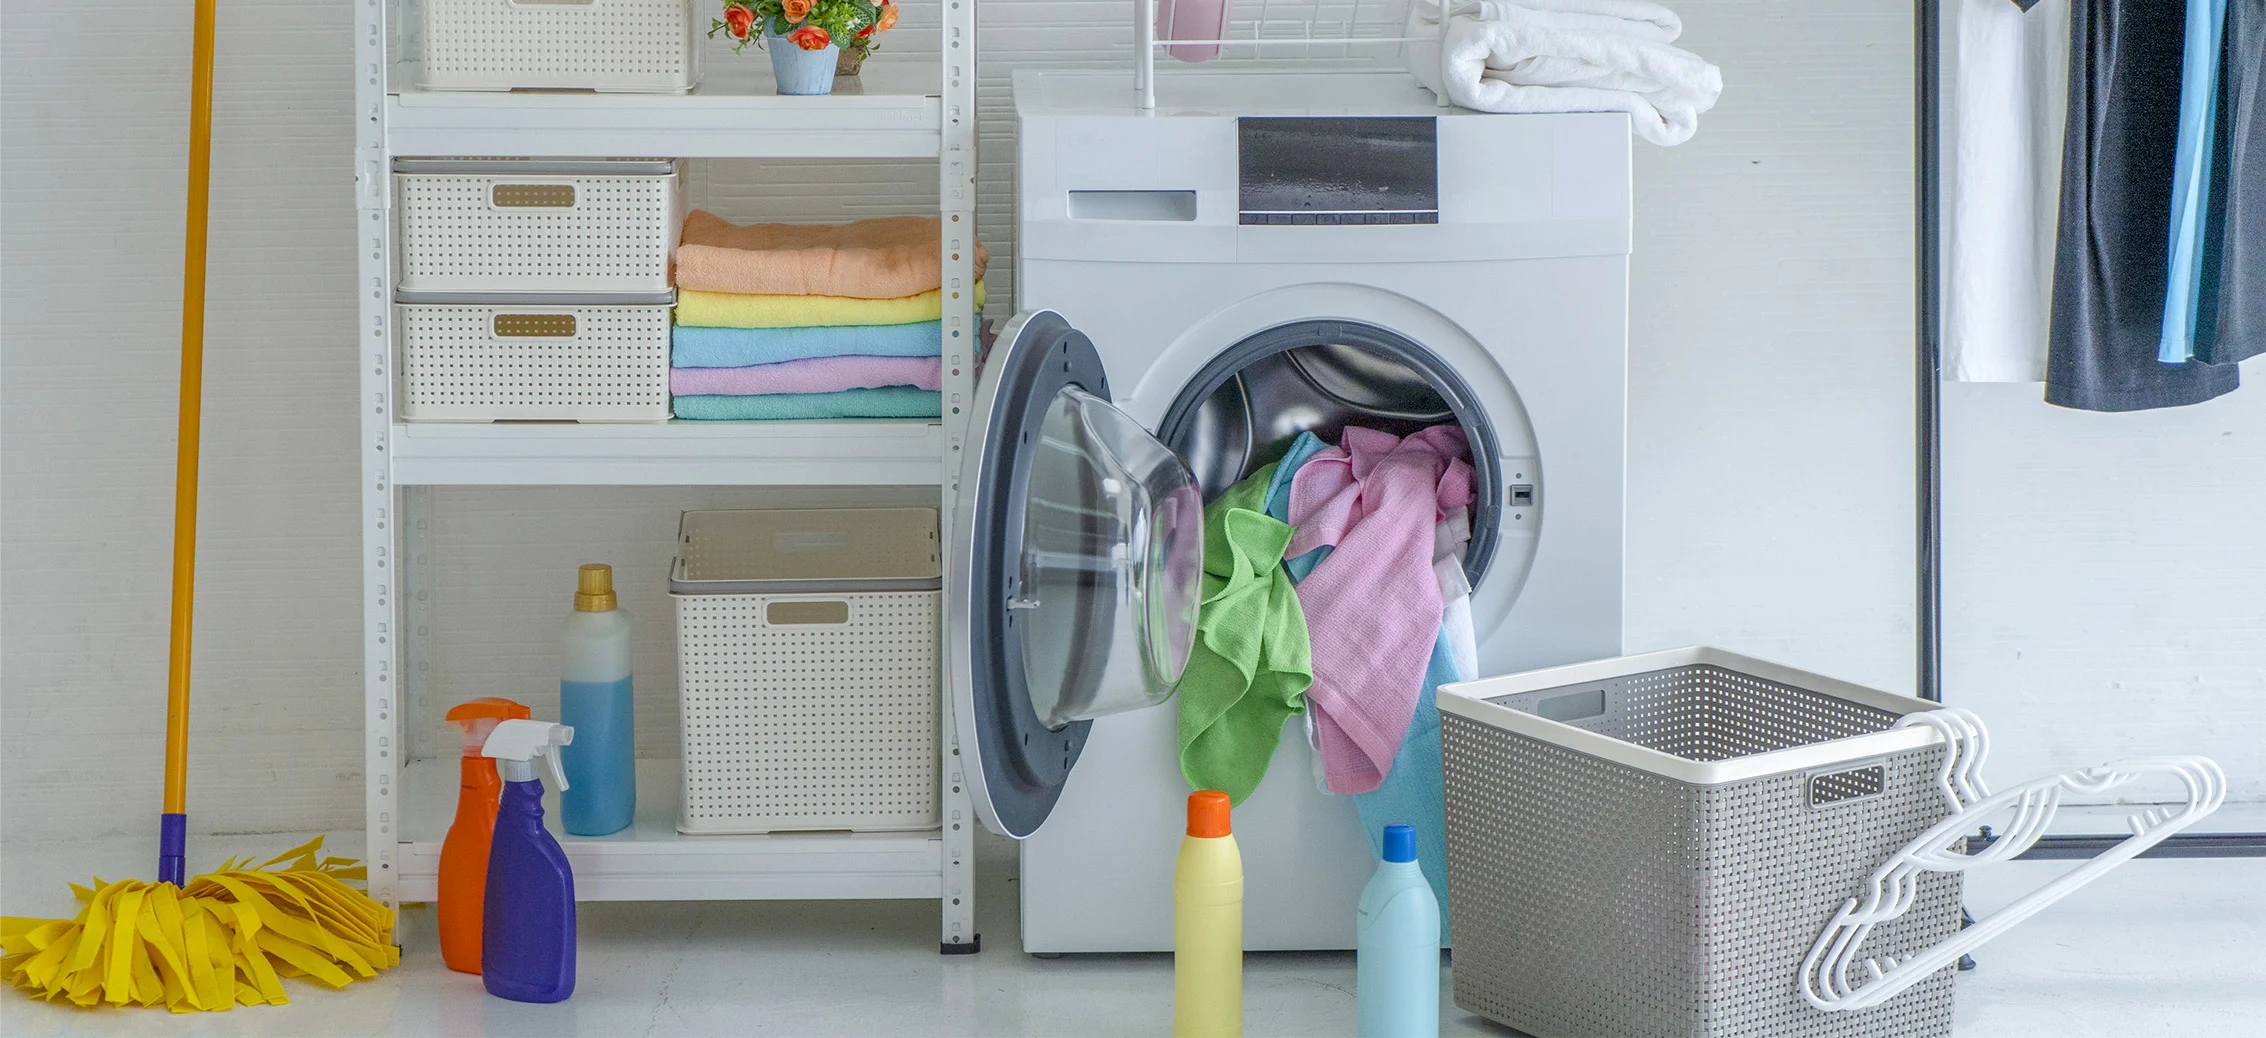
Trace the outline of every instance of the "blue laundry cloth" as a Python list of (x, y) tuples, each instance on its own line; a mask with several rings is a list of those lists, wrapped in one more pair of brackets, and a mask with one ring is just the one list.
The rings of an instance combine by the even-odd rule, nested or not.
[[(1311, 431), (1302, 431), (1279, 462), (1265, 494), (1263, 509), (1266, 515), (1287, 523), (1292, 480), (1297, 470), (1316, 454), (1329, 446)], [(1330, 546), (1324, 545), (1294, 558), (1284, 560), (1284, 567), (1294, 581), (1302, 581), (1329, 554)]]
[(1390, 771), (1376, 790), (1354, 795), (1356, 806), (1374, 853), (1382, 854), (1382, 827), (1397, 822), (1415, 827), (1420, 868), (1433, 890), (1440, 912), (1440, 935), (1445, 946), (1450, 935), (1444, 828), (1444, 793), (1437, 689), (1440, 684), (1467, 679), (1458, 669), (1446, 632), (1437, 640), (1424, 677), (1425, 687)]
[[(1391, 770), (1377, 789), (1353, 797), (1374, 853), (1382, 857), (1382, 831), (1385, 824), (1411, 824), (1417, 832), (1419, 866), (1433, 890), (1441, 914), (1440, 931), (1444, 947), (1449, 937), (1444, 808), (1444, 789), (1436, 692), (1439, 684), (1472, 678), (1459, 672), (1449, 640), (1444, 631), (1436, 641), (1423, 680), (1425, 685)], [(1287, 523), (1291, 482), (1298, 468), (1329, 445), (1310, 431), (1300, 433), (1279, 463), (1262, 501), (1265, 513)], [(1282, 563), (1294, 581), (1303, 580), (1332, 550), (1327, 545)]]
[(676, 367), (741, 367), (823, 357), (860, 356), (935, 357), (941, 355), (941, 321), (894, 325), (767, 328), (731, 328), (679, 325), (672, 329), (672, 365)]
[(2178, 126), (2173, 177), (2167, 288), (2163, 307), (2159, 362), (2183, 364), (2195, 356), (2196, 325), (2200, 311), (2204, 260), (2203, 241), (2208, 214), (2223, 37), (2227, 0), (2187, 0)]

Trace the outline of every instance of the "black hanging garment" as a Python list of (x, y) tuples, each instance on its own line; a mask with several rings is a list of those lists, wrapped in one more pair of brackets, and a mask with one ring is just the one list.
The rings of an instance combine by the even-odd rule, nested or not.
[(2227, 7), (2208, 216), (2205, 230), (2199, 316), (2195, 332), (2195, 356), (2206, 363), (2229, 365), (2266, 352), (2266, 0), (2230, 0)]
[(2195, 361), (2170, 365), (2157, 361), (2167, 287), (2170, 215), (2183, 62), (2184, 3), (2167, 0), (2072, 0), (2070, 84), (2045, 398), (2050, 404), (2096, 411), (2126, 411), (2194, 404), (2227, 393), (2239, 386), (2238, 368)]

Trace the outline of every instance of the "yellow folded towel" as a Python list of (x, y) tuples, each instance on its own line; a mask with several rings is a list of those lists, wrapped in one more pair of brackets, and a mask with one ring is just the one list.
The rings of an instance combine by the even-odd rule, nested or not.
[[(688, 326), (742, 328), (775, 328), (894, 325), (934, 321), (941, 318), (942, 296), (940, 289), (894, 299), (871, 299), (810, 295), (755, 295), (679, 290), (676, 314), (677, 324)], [(985, 284), (979, 280), (974, 287), (974, 306), (980, 310), (986, 302)]]

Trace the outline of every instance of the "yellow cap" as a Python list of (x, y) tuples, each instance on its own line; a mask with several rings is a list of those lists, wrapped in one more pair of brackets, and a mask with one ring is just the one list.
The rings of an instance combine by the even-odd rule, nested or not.
[(576, 611), (593, 612), (613, 611), (617, 606), (617, 600), (612, 585), (610, 564), (585, 564), (580, 567), (578, 575), (578, 589), (574, 599)]

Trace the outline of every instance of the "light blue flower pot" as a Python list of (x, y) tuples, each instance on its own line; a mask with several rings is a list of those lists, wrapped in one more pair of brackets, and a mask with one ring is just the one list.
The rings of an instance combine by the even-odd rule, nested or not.
[(777, 91), (783, 95), (822, 95), (831, 93), (839, 54), (838, 46), (831, 44), (819, 51), (806, 51), (784, 36), (772, 35), (766, 41), (773, 65)]

